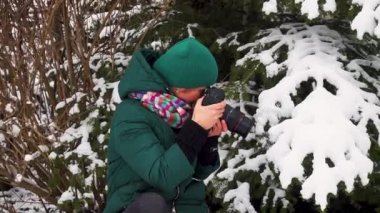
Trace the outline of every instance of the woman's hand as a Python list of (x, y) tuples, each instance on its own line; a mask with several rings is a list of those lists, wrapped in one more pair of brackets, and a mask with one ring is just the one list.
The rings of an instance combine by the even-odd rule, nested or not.
[(211, 129), (219, 120), (220, 123), (220, 119), (223, 115), (223, 114), (226, 104), (224, 101), (215, 104), (204, 106), (201, 104), (204, 97), (198, 99), (196, 103), (193, 111), (192, 120), (197, 123), (203, 128), (207, 130)]
[(220, 136), (222, 132), (226, 132), (228, 130), (227, 125), (225, 120), (219, 120), (219, 122), (218, 120), (214, 126), (213, 126), (209, 132), (208, 137), (216, 136)]

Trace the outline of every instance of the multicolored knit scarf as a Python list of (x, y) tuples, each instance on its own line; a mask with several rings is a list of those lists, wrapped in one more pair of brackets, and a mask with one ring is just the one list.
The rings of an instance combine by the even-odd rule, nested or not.
[(129, 94), (129, 97), (135, 99), (140, 100), (143, 106), (156, 113), (160, 115), (169, 126), (176, 128), (181, 128), (186, 120), (190, 117), (190, 113), (191, 107), (185, 102), (177, 97), (167, 93), (159, 92), (151, 92), (134, 92)]

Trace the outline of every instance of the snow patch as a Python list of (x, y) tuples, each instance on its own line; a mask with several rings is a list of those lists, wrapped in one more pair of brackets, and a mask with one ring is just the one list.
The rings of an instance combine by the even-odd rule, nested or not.
[(277, 13), (277, 0), (269, 0), (263, 3), (263, 9), (262, 9), (266, 15), (269, 15), (271, 13)]

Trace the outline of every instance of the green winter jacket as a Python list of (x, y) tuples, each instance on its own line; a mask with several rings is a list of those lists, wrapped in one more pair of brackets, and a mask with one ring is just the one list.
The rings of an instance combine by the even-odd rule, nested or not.
[(134, 54), (119, 85), (119, 92), (122, 102), (118, 105), (112, 121), (110, 141), (108, 147), (108, 163), (107, 178), (108, 192), (105, 213), (113, 213), (130, 204), (139, 193), (157, 191), (169, 202), (174, 202), (177, 213), (198, 213), (209, 212), (205, 201), (205, 186), (203, 180), (219, 167), (219, 159), (215, 166), (202, 166), (196, 163), (192, 165), (175, 141), (175, 134), (170, 126), (165, 123), (158, 115), (140, 105), (139, 101), (127, 98), (128, 93), (136, 91), (165, 91), (166, 84), (151, 66), (158, 56), (155, 52), (148, 50), (140, 50)]

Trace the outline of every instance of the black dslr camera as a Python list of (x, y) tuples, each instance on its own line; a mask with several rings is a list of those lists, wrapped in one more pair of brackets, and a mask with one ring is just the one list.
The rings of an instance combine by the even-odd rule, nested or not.
[[(229, 105), (227, 104), (224, 111), (222, 119), (226, 120), (227, 126), (229, 131), (237, 133), (240, 135), (245, 138), (246, 137), (253, 126), (254, 125), (254, 121), (245, 116), (238, 108), (233, 108)], [(213, 104), (218, 103), (224, 100), (225, 99), (225, 95), (223, 90), (222, 89), (214, 88), (210, 88), (205, 91), (205, 96), (202, 102), (204, 106)]]

